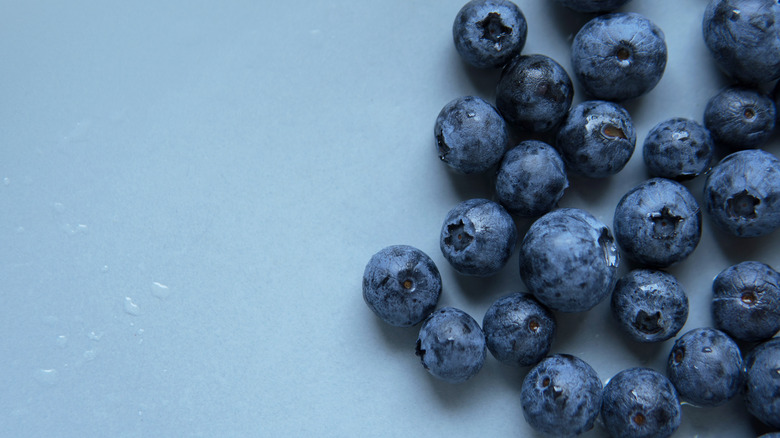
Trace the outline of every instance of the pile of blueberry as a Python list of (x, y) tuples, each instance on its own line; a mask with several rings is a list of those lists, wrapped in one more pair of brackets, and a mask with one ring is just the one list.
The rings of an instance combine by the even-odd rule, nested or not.
[[(363, 280), (363, 299), (375, 314), (390, 325), (408, 327), (422, 323), (415, 351), (425, 369), (437, 378), (454, 383), (466, 381), (481, 370), (488, 352), (502, 363), (530, 368), (521, 386), (521, 402), (525, 419), (535, 430), (555, 436), (573, 436), (591, 429), (599, 414), (605, 429), (614, 437), (670, 437), (681, 423), (681, 400), (699, 406), (719, 406), (742, 392), (749, 413), (770, 427), (780, 430), (780, 338), (773, 338), (780, 329), (780, 273), (759, 261), (744, 261), (722, 271), (712, 283), (714, 328), (696, 328), (678, 337), (669, 354), (665, 373), (640, 367), (623, 370), (604, 384), (592, 367), (572, 354), (548, 354), (556, 332), (555, 312), (586, 312), (611, 295), (611, 312), (624, 334), (637, 343), (663, 342), (676, 337), (688, 318), (688, 297), (674, 276), (663, 270), (689, 257), (701, 238), (702, 208), (681, 181), (704, 177), (703, 208), (721, 231), (741, 238), (768, 235), (780, 226), (780, 160), (760, 148), (774, 131), (777, 99), (760, 90), (780, 77), (780, 2), (773, 0), (710, 0), (702, 20), (704, 39), (718, 65), (734, 82), (708, 101), (702, 123), (677, 117), (658, 124), (645, 137), (642, 156), (652, 178), (628, 190), (616, 206), (611, 228), (583, 209), (556, 207), (569, 185), (568, 174), (587, 179), (606, 178), (622, 170), (633, 154), (637, 137), (629, 113), (619, 102), (638, 98), (656, 87), (666, 68), (667, 50), (664, 33), (648, 18), (633, 12), (609, 13), (630, 0), (556, 0), (577, 12), (595, 14), (573, 38), (571, 56), (574, 76), (590, 99), (572, 107), (574, 87), (568, 72), (556, 61), (541, 54), (522, 54), (528, 27), (520, 7), (508, 0), (471, 0), (458, 12), (453, 25), (454, 44), (463, 61), (478, 68), (502, 68), (494, 105), (476, 96), (459, 97), (446, 104), (435, 121), (434, 135), (440, 159), (455, 172), (465, 174), (495, 172), (495, 199), (469, 199), (455, 206), (443, 220), (439, 248), (450, 265), (461, 275), (484, 277), (498, 273), (515, 251), (519, 252), (519, 272), (528, 292), (503, 296), (491, 305), (480, 324), (466, 312), (450, 307), (436, 309), (443, 286), (439, 270), (430, 257), (413, 246), (392, 245), (376, 253), (366, 265)], [(514, 217), (536, 218), (524, 236), (519, 236)], [(627, 257), (638, 267), (619, 279), (620, 257)], [(529, 138), (509, 147), (515, 131)], [(716, 149), (730, 154), (713, 166)]]

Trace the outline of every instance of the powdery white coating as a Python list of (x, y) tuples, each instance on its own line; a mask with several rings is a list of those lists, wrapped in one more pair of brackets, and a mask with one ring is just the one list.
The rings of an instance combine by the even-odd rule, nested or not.
[(464, 5), (458, 13), (453, 24), (452, 32), (456, 49), (466, 63), (479, 68), (494, 68), (503, 66), (514, 56), (520, 53), (525, 43), (527, 34), (527, 25), (525, 17), (519, 7), (513, 2), (506, 0), (471, 0)]
[(704, 197), (705, 207), (713, 222), (720, 228), (737, 237), (755, 237), (769, 234), (780, 226), (780, 160), (770, 153), (762, 150), (751, 149), (736, 152), (726, 157), (710, 171), (705, 182)]
[(774, 338), (758, 346), (748, 354), (745, 360), (745, 383), (744, 398), (748, 411), (762, 422), (774, 428), (780, 428), (780, 379), (780, 339)]
[(684, 118), (672, 118), (659, 123), (651, 129), (645, 138), (643, 146), (643, 160), (650, 174), (656, 177), (662, 177), (680, 181), (691, 179), (705, 172), (710, 168), (714, 151), (714, 142), (709, 131), (696, 121)]
[(757, 148), (765, 144), (770, 137), (775, 126), (776, 116), (776, 109), (775, 104), (770, 97), (758, 90), (742, 86), (730, 86), (721, 90), (708, 101), (704, 113), (704, 124), (711, 133), (713, 140), (716, 144), (729, 150), (736, 150)]
[(431, 314), (422, 324), (416, 346), (416, 354), (420, 359), (423, 366), (432, 376), (451, 383), (464, 382), (479, 372), (483, 365), (487, 354), (484, 334), (478, 324), (471, 316), (459, 309), (449, 307), (445, 307)]
[(741, 82), (750, 83), (762, 83), (771, 81), (780, 77), (780, 4), (775, 0), (711, 0), (704, 13), (702, 24), (702, 30), (705, 42), (720, 69), (728, 75)]
[(549, 351), (557, 330), (557, 324), (553, 313), (529, 294), (517, 293), (499, 298), (494, 302), (485, 314), (482, 327), (486, 337), (487, 347), (495, 358), (506, 364), (516, 366), (528, 366), (538, 363)]
[(553, 310), (564, 312), (582, 312), (590, 309), (607, 297), (612, 290), (617, 280), (617, 270), (619, 263), (619, 254), (616, 244), (608, 227), (584, 210), (573, 208), (561, 208), (546, 214), (533, 223), (526, 234), (520, 246), (520, 275), (528, 289), (541, 302)]
[(667, 48), (664, 35), (660, 28), (647, 18), (638, 13), (629, 12), (600, 15), (584, 25), (575, 36), (572, 45), (572, 63), (575, 74), (586, 93), (598, 99), (621, 101), (638, 97), (652, 90), (658, 83), (663, 75), (667, 60)]
[(771, 338), (780, 330), (780, 273), (763, 263), (752, 261), (745, 261), (729, 267), (719, 273), (713, 282), (713, 318), (715, 327), (725, 332), (735, 339), (748, 342), (762, 341)]

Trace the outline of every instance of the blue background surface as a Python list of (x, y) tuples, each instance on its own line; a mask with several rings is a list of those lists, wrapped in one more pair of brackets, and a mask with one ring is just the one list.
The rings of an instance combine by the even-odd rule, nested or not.
[[(438, 249), (439, 228), (449, 208), (470, 197), (492, 197), (490, 178), (453, 175), (437, 158), (432, 131), (436, 114), (450, 99), (471, 93), (493, 101), (498, 71), (480, 72), (461, 63), (452, 43), (451, 25), (462, 1), (327, 2), (87, 1), (2, 1), (0, 20), (0, 238), (0, 389), (0, 423), (4, 436), (119, 437), (182, 436), (534, 436), (522, 416), (518, 392), (527, 369), (512, 369), (489, 357), (481, 373), (465, 384), (451, 385), (429, 377), (413, 353), (418, 328), (399, 329), (384, 325), (368, 310), (361, 297), (362, 270), (372, 254), (390, 244), (411, 244), (431, 255), (443, 273), (444, 291), (440, 304), (463, 308), (478, 320), (499, 296), (525, 289), (517, 271), (517, 254), (495, 278), (473, 279), (455, 274)], [(701, 119), (707, 99), (727, 82), (714, 66), (700, 36), (705, 0), (683, 2), (635, 0), (622, 9), (644, 13), (665, 31), (669, 53), (668, 69), (655, 91), (627, 104), (638, 134), (637, 151), (622, 173), (602, 181), (575, 179), (559, 205), (585, 208), (609, 225), (621, 194), (646, 178), (640, 146), (650, 127), (670, 117)], [(604, 381), (625, 367), (649, 366), (663, 372), (671, 342), (640, 347), (619, 335), (604, 302), (586, 314), (558, 315), (560, 332), (552, 351), (576, 354), (592, 365)], [(690, 258), (671, 269), (688, 292), (692, 312), (683, 331), (712, 324), (709, 309), (711, 279), (723, 269), (742, 260), (758, 260), (780, 268), (780, 233), (751, 241), (719, 236), (705, 217), (702, 242)], [(546, 53), (570, 71), (569, 43), (585, 19), (547, 0), (518, 0), (530, 24), (525, 53)], [(679, 436), (754, 436), (760, 430), (738, 398), (722, 407), (701, 409), (685, 405)], [(703, 180), (686, 183), (700, 201)], [(599, 424), (586, 437), (606, 436)], [(776, 135), (766, 149), (779, 153)], [(531, 221), (517, 220), (522, 234)]]

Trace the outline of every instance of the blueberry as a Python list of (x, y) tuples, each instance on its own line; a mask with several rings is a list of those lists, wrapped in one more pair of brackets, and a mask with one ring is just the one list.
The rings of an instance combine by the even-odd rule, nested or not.
[(735, 339), (748, 342), (767, 340), (780, 331), (780, 273), (763, 263), (752, 261), (745, 261), (723, 270), (713, 281), (713, 315), (716, 328), (725, 332)]
[(485, 199), (472, 199), (460, 203), (451, 210), (446, 217), (440, 233), (440, 246), (442, 253), (455, 269), (462, 274), (476, 276), (488, 276), (497, 273), (506, 263), (512, 254), (517, 240), (517, 230), (513, 219), (505, 209), (495, 202)]
[(485, 333), (487, 346), (494, 357), (505, 364), (517, 366), (527, 366), (535, 364), (545, 357), (549, 351), (557, 329), (556, 321), (552, 312), (530, 295), (521, 293), (515, 293), (501, 298), (494, 302), (485, 314), (483, 321), (483, 329)]
[(568, 169), (581, 175), (592, 178), (602, 178), (618, 173), (627, 163), (635, 150), (636, 136), (631, 117), (626, 109), (615, 103), (604, 101), (586, 101), (577, 105), (570, 110), (567, 117), (557, 133), (556, 145)]
[(646, 269), (635, 269), (619, 279), (612, 294), (611, 305), (611, 312), (623, 331), (633, 340), (644, 343), (665, 341), (675, 336), (685, 324), (687, 320), (689, 305), (687, 296), (681, 286), (673, 275), (662, 271)]
[(621, 101), (638, 97), (652, 90), (660, 80), (664, 72), (667, 59), (667, 48), (663, 32), (652, 21), (637, 13), (613, 13), (593, 18), (580, 29), (573, 40), (571, 58), (575, 74), (586, 93), (597, 99)]
[(737, 237), (754, 237), (769, 234), (780, 225), (780, 160), (770, 153), (760, 150), (751, 149), (736, 152), (726, 157), (710, 171), (705, 182), (704, 199), (706, 209), (715, 224), (722, 229)]
[(440, 273), (432, 259), (422, 251), (414, 247), (406, 245), (387, 246), (372, 256), (365, 268), (363, 278), (362, 287), (364, 300), (371, 310), (384, 321), (395, 326), (407, 327), (419, 323), (433, 311), (439, 299), (442, 289)]
[(601, 417), (606, 428), (613, 437), (658, 438), (671, 436), (681, 424), (681, 408), (677, 391), (667, 377), (657, 371), (647, 368), (636, 367), (624, 370), (612, 377), (604, 388), (601, 410)]
[(452, 307), (444, 307), (431, 314), (422, 324), (416, 345), (415, 354), (419, 357), (424, 368), (435, 377), (451, 383), (459, 383), (467, 380), (479, 372), (483, 365), (486, 357), (486, 347), (484, 334), (479, 325), (472, 317), (463, 311)]
[(747, 83), (762, 83), (771, 81), (780, 77), (780, 6), (776, 0), (711, 0), (706, 8), (702, 23), (703, 36), (706, 44), (720, 69), (728, 75), (739, 81)]
[(701, 235), (702, 215), (698, 204), (694, 197), (683, 185), (667, 179), (654, 178), (643, 182), (626, 193), (619, 202), (614, 213), (614, 224), (615, 238), (620, 246), (630, 258), (645, 266), (658, 267), (667, 267), (688, 257), (698, 245)]
[(528, 289), (541, 302), (554, 310), (564, 312), (581, 312), (590, 309), (603, 300), (612, 290), (617, 280), (617, 269), (619, 262), (619, 254), (610, 230), (602, 223), (586, 211), (574, 208), (563, 208), (547, 213), (532, 224), (523, 239), (520, 248), (520, 275)]
[(498, 163), (505, 151), (509, 136), (507, 125), (496, 109), (488, 102), (478, 97), (470, 96), (464, 96), (453, 100), (446, 104), (440, 112), (435, 123), (434, 132), (440, 159), (457, 172), (467, 174), (482, 173)]
[(553, 209), (561, 198), (569, 184), (563, 162), (557, 151), (549, 145), (543, 142), (535, 140), (527, 140), (506, 152), (500, 164), (495, 183), (495, 187), (498, 200), (508, 211), (523, 216), (535, 216), (543, 214)]
[(557, 0), (558, 2), (571, 9), (578, 12), (590, 13), (601, 12), (606, 12), (614, 10), (627, 3), (630, 0)]
[(514, 56), (520, 53), (526, 41), (527, 33), (527, 25), (525, 17), (520, 9), (515, 3), (505, 0), (471, 0), (460, 9), (454, 21), (452, 31), (456, 49), (466, 63), (479, 68), (490, 68), (501, 67)]
[(776, 429), (780, 428), (780, 379), (780, 338), (774, 338), (759, 345), (748, 354), (745, 360), (744, 372), (745, 376), (744, 397), (748, 411), (762, 422)]
[(715, 406), (722, 405), (736, 395), (742, 383), (741, 373), (742, 363), (741, 353), (735, 341), (719, 330), (711, 328), (697, 328), (687, 332), (675, 342), (667, 361), (667, 375), (675, 386), (681, 398), (698, 406)]
[(774, 128), (776, 120), (776, 109), (775, 104), (769, 96), (755, 89), (742, 86), (730, 86), (721, 90), (709, 100), (705, 108), (704, 117), (704, 124), (711, 133), (714, 143), (728, 150), (735, 150), (757, 148), (763, 145), (769, 138)]
[(572, 103), (574, 90), (570, 77), (563, 67), (554, 60), (544, 55), (526, 55), (513, 58), (503, 69), (497, 88), (496, 105), (508, 123), (527, 131), (538, 132), (550, 131), (564, 118)]
[(592, 428), (601, 406), (603, 385), (597, 374), (590, 365), (575, 356), (564, 354), (557, 354), (545, 358), (529, 371), (521, 385), (521, 403), (525, 420), (536, 430), (554, 436), (570, 436), (586, 432)]
[(684, 118), (672, 118), (659, 123), (651, 129), (645, 138), (643, 148), (643, 160), (649, 172), (652, 176), (667, 178), (680, 181), (691, 179), (705, 172), (710, 168), (714, 151), (714, 143), (710, 132), (696, 121)]

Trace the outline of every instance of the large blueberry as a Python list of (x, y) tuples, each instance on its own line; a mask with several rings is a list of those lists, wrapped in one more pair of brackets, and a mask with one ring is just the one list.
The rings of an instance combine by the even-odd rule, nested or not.
[(762, 150), (751, 149), (736, 152), (726, 157), (710, 171), (705, 182), (704, 199), (706, 209), (715, 224), (722, 229), (737, 237), (754, 237), (769, 234), (780, 226), (780, 160), (770, 153)]
[(757, 89), (740, 86), (730, 86), (721, 90), (709, 100), (705, 108), (704, 117), (704, 124), (711, 133), (713, 139), (716, 144), (728, 150), (735, 150), (757, 148), (763, 145), (769, 138), (774, 130), (776, 119), (776, 105), (770, 97)]
[(698, 328), (689, 331), (676, 340), (667, 361), (667, 375), (675, 386), (681, 398), (698, 406), (715, 406), (722, 405), (736, 395), (742, 383), (741, 369), (743, 364), (741, 354), (736, 342), (719, 330), (711, 328)]
[(434, 310), (443, 288), (439, 271), (431, 258), (419, 249), (406, 245), (395, 245), (384, 248), (372, 256), (365, 268), (362, 283), (363, 298), (372, 311), (384, 321), (395, 326), (411, 326), (420, 322)]
[(616, 244), (608, 227), (584, 210), (573, 208), (563, 208), (547, 213), (533, 223), (524, 237), (520, 247), (520, 275), (528, 289), (541, 302), (554, 310), (564, 312), (579, 312), (589, 310), (609, 295), (617, 280), (617, 269), (619, 262), (619, 254)]
[(557, 354), (544, 359), (531, 369), (524, 379), (521, 388), (521, 403), (525, 420), (536, 430), (549, 435), (563, 437), (576, 435), (591, 430), (601, 407), (603, 385), (594, 369), (580, 358), (566, 354)]
[(549, 145), (541, 141), (533, 140), (527, 140), (506, 152), (500, 164), (495, 183), (496, 194), (499, 201), (507, 210), (520, 216), (535, 216), (543, 214), (553, 209), (561, 198), (569, 184), (563, 161), (557, 151)]
[(444, 106), (437, 117), (434, 128), (434, 132), (440, 159), (455, 171), (466, 174), (482, 173), (498, 163), (505, 151), (509, 135), (507, 126), (504, 120), (495, 108), (488, 102), (478, 97), (470, 96), (464, 96), (451, 101)]
[(432, 375), (447, 382), (455, 383), (464, 382), (479, 372), (483, 366), (487, 351), (483, 332), (476, 321), (469, 315), (462, 310), (450, 307), (445, 307), (434, 312), (423, 322), (416, 345), (415, 354), (419, 357), (424, 368)]
[(744, 398), (749, 412), (764, 423), (776, 429), (780, 429), (780, 338), (774, 338), (759, 345), (746, 356), (744, 370), (745, 375)]
[(667, 61), (667, 48), (664, 35), (660, 28), (647, 18), (637, 13), (614, 13), (596, 17), (582, 27), (573, 40), (571, 57), (575, 75), (587, 94), (599, 99), (620, 101), (638, 97), (648, 92), (655, 87), (662, 77)]
[(749, 342), (766, 340), (775, 335), (780, 329), (780, 274), (766, 264), (754, 261), (745, 261), (725, 269), (713, 280), (713, 314), (715, 326), (735, 339)]
[(556, 321), (553, 313), (529, 294), (515, 293), (500, 298), (491, 305), (483, 319), (483, 330), (485, 334), (487, 346), (494, 357), (505, 364), (517, 366), (527, 366), (535, 364), (545, 357), (549, 351), (556, 332)]
[(574, 90), (570, 77), (561, 65), (551, 58), (543, 55), (527, 55), (516, 57), (507, 64), (503, 70), (497, 87), (496, 106), (509, 123), (526, 131), (539, 132), (551, 131), (564, 118), (572, 103)]
[(558, 2), (575, 11), (587, 13), (605, 12), (614, 10), (631, 0), (557, 0)]
[(645, 138), (643, 146), (643, 160), (651, 176), (680, 180), (688, 180), (706, 172), (710, 168), (714, 151), (714, 143), (710, 132), (696, 121), (684, 118), (672, 118), (659, 123), (651, 129)]
[(615, 103), (604, 101), (585, 101), (573, 107), (557, 133), (556, 145), (568, 169), (574, 172), (590, 178), (602, 178), (615, 174), (624, 168), (634, 152), (636, 141), (636, 135), (630, 115), (626, 109)]
[(497, 203), (486, 199), (471, 199), (460, 203), (447, 213), (440, 234), (440, 248), (445, 257), (457, 271), (465, 275), (482, 276), (493, 275), (503, 267), (513, 253), (517, 240), (517, 231), (514, 221), (507, 211)]
[(677, 391), (667, 377), (657, 371), (647, 368), (636, 367), (624, 370), (612, 377), (604, 388), (601, 410), (601, 417), (606, 428), (612, 437), (648, 437), (659, 438), (671, 436), (681, 424), (681, 408)]
[(780, 77), (780, 4), (775, 0), (711, 0), (706, 8), (702, 23), (704, 40), (719, 67), (728, 75), (742, 82), (751, 83), (762, 83), (771, 81)]
[(510, 59), (521, 52), (526, 40), (527, 32), (527, 25), (525, 17), (519, 7), (513, 2), (506, 0), (471, 0), (464, 5), (458, 13), (453, 24), (452, 32), (456, 49), (464, 61), (473, 66), (480, 68), (490, 68), (501, 67)]
[(665, 341), (675, 336), (687, 321), (689, 305), (687, 296), (682, 287), (673, 275), (662, 271), (645, 269), (635, 269), (619, 279), (612, 294), (611, 303), (611, 312), (623, 331), (632, 339), (638, 342), (658, 342)]
[(622, 197), (617, 206), (613, 217), (615, 237), (620, 246), (630, 258), (645, 266), (660, 267), (667, 267), (688, 257), (698, 245), (701, 235), (702, 216), (699, 205), (691, 193), (683, 185), (667, 179), (654, 178), (641, 183), (632, 189)]

